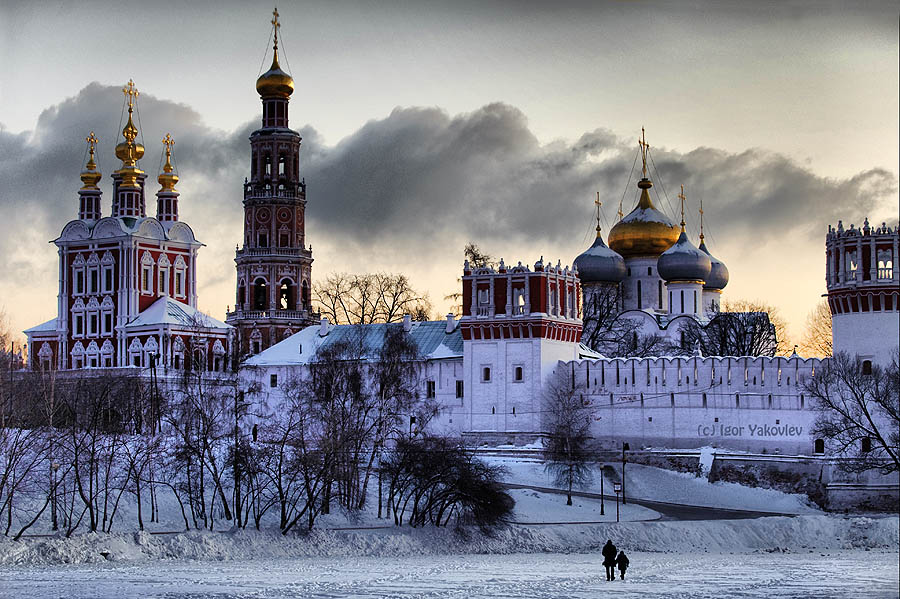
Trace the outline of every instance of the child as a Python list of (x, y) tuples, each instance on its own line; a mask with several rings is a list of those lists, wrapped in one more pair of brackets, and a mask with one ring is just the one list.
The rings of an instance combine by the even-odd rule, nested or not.
[(624, 551), (620, 551), (616, 559), (616, 563), (620, 572), (620, 579), (624, 580), (625, 573), (629, 565), (629, 560)]

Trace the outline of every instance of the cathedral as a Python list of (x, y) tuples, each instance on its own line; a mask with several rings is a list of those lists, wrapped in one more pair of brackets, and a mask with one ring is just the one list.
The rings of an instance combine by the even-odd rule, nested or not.
[(196, 278), (200, 243), (188, 223), (178, 220), (178, 178), (173, 165), (174, 140), (168, 133), (162, 142), (166, 162), (157, 178), (156, 216), (147, 216), (145, 191), (147, 175), (138, 165), (146, 150), (137, 140), (140, 132), (134, 122), (139, 92), (131, 80), (123, 90), (128, 119), (114, 153), (122, 165), (112, 173), (113, 191), (110, 215), (102, 216), (102, 193), (98, 186), (102, 176), (94, 159), (98, 139), (92, 132), (87, 138), (89, 160), (81, 174), (77, 218), (67, 223), (54, 243), (59, 249), (58, 310), (55, 318), (27, 330), (29, 367), (36, 370), (72, 370), (125, 367), (141, 370), (150, 367), (220, 371), (230, 369), (232, 327), (198, 311)]

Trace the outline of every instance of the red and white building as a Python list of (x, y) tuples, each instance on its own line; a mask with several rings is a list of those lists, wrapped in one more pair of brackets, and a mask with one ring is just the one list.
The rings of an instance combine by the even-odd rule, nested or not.
[(59, 249), (58, 313), (55, 318), (25, 331), (28, 338), (29, 368), (63, 370), (121, 367), (145, 368), (154, 365), (224, 371), (229, 367), (231, 327), (197, 311), (197, 253), (201, 246), (190, 226), (178, 219), (177, 177), (171, 162), (172, 138), (165, 136), (166, 163), (160, 175), (156, 217), (146, 215), (145, 189), (146, 173), (137, 166), (145, 148), (135, 141), (139, 132), (132, 119), (137, 92), (131, 81), (125, 89), (129, 118), (115, 152), (123, 164), (112, 174), (113, 194), (111, 215), (104, 217), (101, 211), (102, 192), (96, 184), (102, 179), (94, 159), (96, 139), (92, 133), (87, 139), (91, 157), (81, 175), (78, 218), (66, 224), (58, 238), (53, 241)]

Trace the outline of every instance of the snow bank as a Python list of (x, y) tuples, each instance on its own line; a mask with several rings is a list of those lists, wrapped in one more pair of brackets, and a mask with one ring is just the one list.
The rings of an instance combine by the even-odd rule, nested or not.
[(434, 528), (412, 529), (407, 528), (355, 531), (315, 531), (308, 535), (283, 536), (277, 532), (241, 531), (220, 533), (196, 531), (169, 535), (151, 535), (147, 533), (88, 534), (71, 538), (28, 539), (16, 542), (6, 538), (0, 539), (0, 564), (42, 565), (63, 563), (126, 562), (153, 560), (238, 560), (275, 558), (446, 555), (598, 551), (607, 538), (629, 551), (662, 552), (750, 553), (760, 551), (806, 552), (816, 550), (876, 549), (894, 552), (900, 550), (900, 520), (896, 517), (873, 518), (817, 516), (771, 517), (752, 520), (623, 522), (619, 524), (538, 526), (513, 525), (488, 536), (472, 530), (463, 535), (451, 530)]

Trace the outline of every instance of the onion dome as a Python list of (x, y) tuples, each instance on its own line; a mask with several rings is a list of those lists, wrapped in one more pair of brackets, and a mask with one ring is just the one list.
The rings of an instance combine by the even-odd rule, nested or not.
[(161, 191), (175, 191), (175, 186), (179, 179), (171, 162), (172, 147), (174, 146), (174, 140), (168, 132), (162, 142), (165, 147), (166, 161), (163, 167), (163, 172), (159, 174), (157, 179), (161, 186)]
[(261, 75), (257, 80), (256, 85), (257, 91), (262, 98), (281, 98), (288, 99), (294, 90), (294, 82), (292, 77), (280, 68), (278, 57), (278, 32), (280, 25), (278, 18), (278, 12), (276, 8), (273, 12), (272, 22), (274, 29), (274, 48), (273, 61), (269, 70)]
[(122, 161), (122, 166), (115, 172), (122, 177), (120, 187), (138, 187), (137, 178), (143, 173), (136, 166), (137, 161), (143, 157), (145, 150), (143, 145), (135, 142), (139, 131), (132, 121), (135, 99), (140, 95), (131, 79), (122, 91), (127, 96), (128, 112), (128, 120), (122, 131), (125, 140), (116, 145), (115, 152), (116, 156)]
[(617, 283), (623, 280), (626, 275), (626, 267), (622, 256), (606, 246), (598, 229), (596, 239), (591, 247), (574, 259), (573, 266), (577, 268), (579, 278), (583, 284), (606, 282)]
[(664, 214), (656, 209), (650, 197), (649, 190), (653, 185), (647, 176), (647, 159), (649, 148), (642, 128), (642, 138), (639, 142), (642, 159), (642, 179), (637, 183), (641, 192), (638, 205), (612, 228), (609, 235), (609, 246), (624, 257), (653, 257), (658, 256), (671, 247), (678, 238), (678, 229)]
[(99, 140), (92, 130), (90, 134), (86, 140), (89, 145), (89, 159), (86, 165), (85, 170), (81, 172), (80, 177), (84, 185), (81, 189), (92, 190), (98, 189), (97, 185), (102, 177), (101, 173), (97, 169), (97, 165), (95, 161), (95, 145)]
[(711, 270), (711, 262), (709, 256), (691, 243), (683, 230), (676, 243), (662, 254), (657, 261), (657, 268), (660, 276), (668, 282), (673, 281), (705, 281)]
[(612, 228), (609, 235), (609, 242), (610, 248), (626, 258), (642, 256), (658, 256), (671, 247), (678, 238), (678, 229), (663, 213), (656, 209), (650, 197), (649, 190), (652, 186), (652, 182), (644, 176), (638, 183), (641, 193), (638, 205)]
[(704, 279), (705, 283), (704, 288), (720, 290), (726, 286), (729, 280), (729, 272), (726, 266), (723, 262), (711, 255), (706, 246), (704, 241), (702, 241), (698, 249), (707, 254), (711, 263), (710, 273), (706, 279)]

